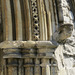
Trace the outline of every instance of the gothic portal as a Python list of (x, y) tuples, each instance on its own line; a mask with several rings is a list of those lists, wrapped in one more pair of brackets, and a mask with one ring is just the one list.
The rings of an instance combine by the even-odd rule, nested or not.
[[(66, 23), (63, 15), (63, 11), (61, 5), (61, 0), (0, 0), (0, 4), (1, 10), (0, 15), (1, 19), (0, 26), (0, 35), (1, 33), (0, 41), (1, 41), (0, 45), (1, 51), (3, 53), (0, 53), (1, 55), (1, 59), (0, 57), (1, 62), (0, 64), (2, 64), (1, 67), (1, 73), (0, 75), (58, 75), (57, 72), (58, 68), (57, 66), (57, 62), (54, 55), (55, 49), (56, 49), (58, 45), (57, 42), (53, 42), (53, 35), (55, 31), (57, 31), (59, 35), (60, 32), (60, 37), (58, 34), (59, 41), (60, 40), (62, 41), (71, 35), (69, 34), (66, 38), (66, 34), (63, 40), (62, 37), (63, 34), (61, 34), (62, 32), (67, 33), (63, 31), (65, 30), (63, 29), (66, 28), (67, 28), (67, 21)], [(73, 24), (68, 23), (68, 27), (71, 27), (70, 30), (72, 30), (72, 25)], [(57, 34), (55, 37), (56, 38)], [(59, 25), (58, 23), (59, 21)]]

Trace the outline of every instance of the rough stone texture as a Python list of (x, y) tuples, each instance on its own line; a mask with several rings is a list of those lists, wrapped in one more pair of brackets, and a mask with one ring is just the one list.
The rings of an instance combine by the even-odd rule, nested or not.
[[(63, 39), (64, 40), (62, 41), (60, 40), (62, 40), (62, 39), (58, 39), (60, 38), (60, 36), (59, 31), (57, 31), (55, 32), (53, 38), (54, 36), (54, 40), (59, 41), (57, 42), (61, 41), (60, 43), (59, 44), (59, 45), (56, 49), (55, 53), (55, 57), (57, 61), (58, 67), (58, 75), (75, 75), (75, 26), (74, 21), (75, 23), (74, 18), (74, 16), (75, 14), (73, 14), (75, 10), (73, 10), (74, 5), (73, 7), (74, 3), (75, 5), (75, 1), (73, 0), (70, 2), (70, 0), (61, 0), (60, 4), (62, 8), (63, 14), (63, 23), (69, 25), (67, 23), (74, 25), (73, 26), (73, 31), (71, 37), (68, 38), (68, 35), (67, 38), (64, 37), (66, 36), (65, 35), (63, 31), (62, 34), (63, 32), (62, 37)], [(66, 30), (65, 31), (64, 29), (65, 33), (68, 28), (67, 26)], [(67, 33), (69, 33), (70, 30), (69, 29)], [(62, 42), (64, 41), (66, 39), (66, 40), (64, 44), (64, 42)], [(72, 10), (74, 11), (71, 11)]]
[(74, 20), (73, 14), (71, 10), (69, 5), (68, 0), (61, 0), (62, 2), (62, 7), (64, 19), (64, 23), (68, 23), (73, 24), (73, 18)]
[(75, 30), (74, 30), (71, 37), (67, 39), (66, 43), (63, 45), (59, 45), (55, 52), (55, 56), (58, 64), (58, 75), (75, 75), (75, 33), (74, 35), (75, 31)]
[[(68, 39), (66, 39), (66, 43), (65, 44), (61, 44), (57, 48), (55, 52), (55, 57), (56, 57), (57, 63), (58, 64), (58, 75), (75, 75), (75, 29), (73, 29), (73, 31), (71, 37), (68, 38)], [(62, 9), (63, 9), (63, 18), (64, 18), (64, 23), (69, 23), (74, 25), (74, 15), (73, 12), (71, 10), (68, 2), (68, 0), (61, 0), (62, 2), (61, 5), (62, 5)], [(63, 37), (65, 36), (63, 35)], [(74, 28), (74, 27), (73, 27)]]
[(73, 14), (71, 10), (71, 8), (68, 1), (70, 0), (61, 0), (61, 5), (63, 12), (63, 23), (68, 23), (73, 24), (73, 20), (74, 18)]

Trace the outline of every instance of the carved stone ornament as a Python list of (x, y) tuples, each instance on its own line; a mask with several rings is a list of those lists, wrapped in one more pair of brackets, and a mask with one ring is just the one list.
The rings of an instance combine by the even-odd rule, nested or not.
[(64, 43), (68, 37), (69, 38), (71, 36), (73, 29), (73, 25), (71, 24), (63, 24), (63, 26), (62, 24), (54, 34), (53, 37), (54, 40), (60, 43)]

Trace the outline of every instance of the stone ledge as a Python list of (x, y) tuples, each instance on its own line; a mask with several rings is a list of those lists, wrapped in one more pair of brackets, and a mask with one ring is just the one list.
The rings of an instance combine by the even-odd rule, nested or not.
[(0, 42), (0, 47), (1, 49), (12, 48), (55, 48), (59, 45), (57, 43), (49, 41), (5, 41), (1, 43)]
[(58, 45), (58, 44), (54, 42), (54, 43), (50, 41), (5, 41), (1, 43), (0, 44), (0, 48), (3, 49), (4, 54), (3, 58), (29, 58), (27, 57), (32, 58), (53, 58), (54, 53), (55, 49)]

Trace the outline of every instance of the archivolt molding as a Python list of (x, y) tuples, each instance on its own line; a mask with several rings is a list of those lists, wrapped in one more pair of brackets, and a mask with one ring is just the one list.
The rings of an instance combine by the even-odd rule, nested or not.
[(36, 41), (38, 41), (40, 37), (40, 32), (39, 19), (38, 8), (37, 4), (37, 0), (31, 0), (32, 13), (32, 22), (33, 20), (32, 25), (32, 36), (33, 38), (32, 39)]

